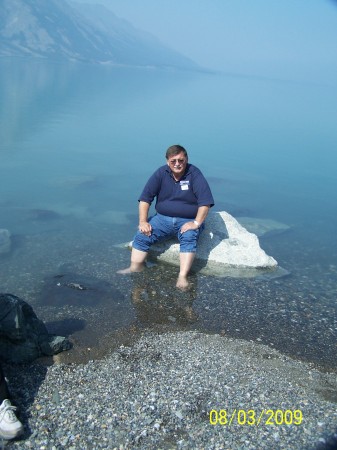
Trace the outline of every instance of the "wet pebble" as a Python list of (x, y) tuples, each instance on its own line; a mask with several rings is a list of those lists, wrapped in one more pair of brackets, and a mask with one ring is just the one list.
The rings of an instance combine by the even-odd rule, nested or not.
[[(14, 399), (25, 427), (25, 434), (21, 440), (7, 443), (6, 448), (31, 448), (116, 449), (201, 448), (213, 450), (225, 448), (238, 449), (293, 449), (314, 448), (327, 442), (337, 442), (336, 427), (337, 419), (336, 404), (327, 397), (327, 389), (332, 393), (337, 391), (336, 373), (322, 373), (302, 362), (291, 359), (266, 346), (216, 335), (207, 335), (196, 332), (183, 332), (162, 334), (146, 332), (132, 347), (122, 347), (103, 360), (91, 361), (84, 365), (62, 364), (43, 368), (36, 365), (30, 366), (6, 367)], [(277, 410), (288, 413), (290, 424), (275, 424)], [(295, 425), (295, 411), (301, 411), (300, 423)], [(248, 418), (253, 416), (248, 411), (255, 413), (254, 425), (248, 424)], [(279, 413), (278, 420), (284, 422), (284, 413)], [(267, 424), (268, 417), (272, 417), (273, 426)], [(266, 353), (273, 357), (265, 358)]]

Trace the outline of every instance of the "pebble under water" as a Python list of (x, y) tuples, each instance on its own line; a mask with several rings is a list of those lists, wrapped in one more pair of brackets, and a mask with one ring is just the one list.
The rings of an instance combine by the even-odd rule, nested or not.
[(71, 351), (56, 356), (60, 362), (82, 362), (103, 357), (119, 345), (136, 340), (142, 330), (151, 329), (158, 332), (194, 330), (265, 344), (289, 356), (310, 362), (325, 370), (336, 370), (336, 287), (337, 270), (335, 265), (323, 266), (310, 263), (310, 255), (304, 255), (300, 261), (294, 243), (298, 237), (295, 231), (261, 239), (261, 246), (270, 254), (276, 254), (280, 264), (290, 271), (290, 276), (267, 280), (211, 277), (197, 273), (190, 274), (191, 286), (187, 292), (182, 292), (174, 287), (178, 269), (164, 264), (150, 265), (143, 273), (124, 276), (116, 274), (117, 269), (129, 265), (129, 251), (114, 247), (115, 234), (112, 238), (110, 229), (91, 225), (86, 229), (82, 228), (53, 229), (42, 233), (13, 237), (16, 243), (10, 254), (1, 256), (2, 271), (1, 280), (2, 290), (18, 296), (30, 303), (38, 316), (45, 322), (50, 332), (69, 337), (74, 345)]

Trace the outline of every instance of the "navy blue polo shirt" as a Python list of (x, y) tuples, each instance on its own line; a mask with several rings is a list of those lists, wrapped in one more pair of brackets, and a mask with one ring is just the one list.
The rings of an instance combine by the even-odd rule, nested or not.
[(199, 206), (208, 206), (213, 207), (214, 201), (209, 185), (200, 170), (191, 164), (187, 164), (185, 173), (179, 181), (175, 180), (168, 165), (164, 165), (154, 172), (146, 184), (143, 191), (138, 200), (151, 204), (156, 196), (156, 203), (155, 208), (158, 213), (168, 216), (195, 219)]

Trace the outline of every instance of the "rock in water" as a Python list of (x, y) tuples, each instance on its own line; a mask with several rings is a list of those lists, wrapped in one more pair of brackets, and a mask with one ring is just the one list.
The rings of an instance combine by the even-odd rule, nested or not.
[(70, 273), (64, 273), (52, 276), (49, 276), (44, 279), (44, 286), (40, 294), (37, 298), (38, 302), (44, 305), (61, 306), (67, 305), (96, 307), (105, 303), (116, 303), (123, 300), (122, 294), (109, 283), (103, 280), (82, 274)]
[[(277, 261), (272, 257), (267, 255), (260, 247), (258, 237), (254, 234), (248, 231), (232, 216), (226, 212), (211, 213), (207, 224), (207, 228), (204, 235), (201, 235), (200, 242), (198, 246), (198, 258), (206, 260), (211, 260), (217, 263), (238, 267), (261, 268), (269, 268), (277, 266)], [(227, 230), (227, 235), (224, 235), (224, 230)]]
[(289, 230), (290, 226), (271, 219), (266, 219), (247, 217), (238, 217), (237, 219), (240, 224), (250, 232), (255, 234), (259, 237), (267, 235), (277, 235)]
[(31, 306), (23, 300), (11, 294), (0, 294), (0, 358), (8, 362), (21, 363), (30, 362), (39, 357), (44, 356), (50, 356), (60, 352), (71, 349), (71, 343), (64, 337), (49, 334), (46, 327), (42, 321), (38, 319)]
[(8, 253), (10, 250), (11, 245), (10, 234), (8, 230), (6, 229), (0, 229), (0, 254), (4, 253)]
[[(208, 215), (205, 229), (200, 236), (197, 253), (194, 266), (204, 273), (221, 276), (248, 277), (257, 277), (268, 272), (275, 276), (277, 270), (280, 273), (276, 276), (284, 275), (283, 269), (279, 268), (276, 260), (272, 257), (266, 254), (264, 250), (260, 247), (259, 241), (256, 235), (246, 230), (236, 219), (226, 212), (212, 212)], [(176, 239), (171, 239), (151, 246), (150, 255), (157, 260), (169, 263), (175, 265), (179, 265), (179, 244)]]

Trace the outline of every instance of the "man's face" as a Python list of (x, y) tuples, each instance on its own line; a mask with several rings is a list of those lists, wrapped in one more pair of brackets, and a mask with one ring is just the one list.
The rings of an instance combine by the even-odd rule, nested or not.
[(186, 167), (188, 161), (183, 152), (182, 152), (178, 154), (170, 157), (167, 161), (167, 163), (175, 177), (179, 178), (180, 177), (184, 174)]

